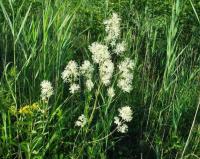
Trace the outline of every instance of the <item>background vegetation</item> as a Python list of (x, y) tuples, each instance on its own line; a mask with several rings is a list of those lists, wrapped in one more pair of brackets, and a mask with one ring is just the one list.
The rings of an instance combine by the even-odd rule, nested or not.
[[(156, 159), (191, 159), (200, 158), (200, 116), (199, 112), (200, 74), (200, 47), (199, 43), (200, 33), (200, 3), (196, 0), (90, 0), (24, 0), (20, 1), (14, 0), (0, 0), (0, 158), (110, 158), (129, 159), (133, 158)], [(122, 19), (122, 26), (123, 38), (128, 44), (128, 54), (135, 59), (136, 67), (134, 71), (133, 90), (129, 95), (122, 95), (118, 101), (125, 101), (134, 109), (134, 117), (131, 123), (127, 134), (115, 133), (105, 140), (90, 143), (86, 141), (95, 140), (100, 136), (106, 136), (113, 129), (105, 126), (111, 119), (109, 118), (105, 121), (100, 120), (94, 125), (95, 129), (84, 138), (75, 138), (79, 132), (74, 126), (77, 117), (83, 110), (84, 102), (81, 95), (71, 97), (61, 78), (61, 73), (68, 61), (75, 58), (80, 64), (89, 54), (88, 47), (92, 42), (103, 38), (104, 34), (103, 20), (110, 16), (112, 12), (118, 13)], [(51, 80), (56, 90), (47, 112), (43, 107), (44, 112), (35, 112), (25, 117), (16, 114), (17, 110), (27, 105), (40, 105), (40, 84), (43, 79)], [(67, 98), (72, 98), (72, 102), (67, 102)], [(116, 111), (114, 106), (112, 112)], [(121, 103), (113, 103), (117, 105)]]

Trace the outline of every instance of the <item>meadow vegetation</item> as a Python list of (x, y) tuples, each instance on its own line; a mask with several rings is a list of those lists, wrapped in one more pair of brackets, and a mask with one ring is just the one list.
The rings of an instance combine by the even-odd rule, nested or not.
[(37, 159), (43, 158), (62, 159), (185, 159), (200, 159), (200, 46), (199, 42), (200, 36), (200, 3), (196, 0), (54, 0), (0, 0), (0, 158)]

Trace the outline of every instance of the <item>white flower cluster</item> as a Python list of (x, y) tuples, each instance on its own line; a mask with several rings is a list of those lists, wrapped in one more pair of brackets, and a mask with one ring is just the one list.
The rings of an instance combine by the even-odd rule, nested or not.
[(61, 76), (64, 82), (69, 83), (70, 83), (70, 88), (68, 89), (71, 91), (69, 92), (73, 94), (79, 91), (80, 87), (78, 83), (77, 85), (76, 83), (78, 80), (79, 75), (78, 64), (74, 61), (73, 60), (69, 61), (69, 62), (62, 73)]
[(86, 81), (86, 87), (88, 91), (91, 91), (93, 89), (94, 85), (94, 84), (91, 79), (87, 80)]
[(109, 19), (104, 21), (105, 26), (105, 30), (107, 34), (107, 36), (105, 40), (108, 42), (110, 42), (114, 44), (119, 37), (120, 35), (120, 24), (121, 18), (117, 15), (119, 14), (113, 13), (111, 18)]
[(109, 87), (107, 91), (108, 96), (111, 98), (113, 98), (115, 96), (115, 92), (113, 87)]
[(114, 117), (114, 122), (117, 126), (117, 131), (122, 133), (126, 133), (128, 131), (128, 127), (127, 124), (122, 123), (122, 120), (121, 122), (119, 117)]
[(133, 113), (130, 107), (129, 106), (125, 106), (123, 107), (118, 109), (119, 113), (119, 116), (118, 117), (114, 117), (114, 122), (117, 126), (117, 131), (122, 133), (126, 133), (128, 131), (128, 127), (126, 123), (126, 122), (130, 122), (131, 121), (133, 117), (132, 118)]
[(105, 41), (109, 43), (113, 48), (113, 53), (117, 54), (118, 55), (122, 55), (126, 50), (126, 44), (123, 40), (123, 42), (118, 42), (120, 39), (120, 32), (121, 34), (120, 28), (120, 24), (121, 18), (117, 15), (119, 14), (113, 13), (110, 19), (104, 21), (105, 26), (105, 30), (107, 34), (106, 39), (105, 37)]
[(118, 55), (122, 55), (122, 52), (123, 54), (126, 50), (126, 45), (124, 41), (123, 42), (116, 44), (116, 46), (114, 50), (114, 54), (115, 53)]
[[(123, 40), (123, 42), (118, 42), (120, 39), (120, 22), (121, 20), (119, 16), (115, 13), (113, 13), (111, 18), (107, 20), (104, 21), (105, 26), (105, 30), (107, 34), (106, 39), (106, 41), (110, 43), (111, 45), (112, 51), (111, 49), (109, 53), (109, 47), (100, 43), (96, 42), (92, 43), (89, 47), (89, 49), (92, 54), (92, 58), (93, 62), (99, 64), (99, 68), (100, 78), (102, 82), (105, 86), (109, 86), (111, 84), (111, 80), (114, 72), (114, 64), (113, 64), (110, 52), (114, 53), (118, 55), (122, 55), (126, 50), (126, 44)], [(124, 60), (126, 61), (121, 62), (119, 66), (118, 66), (120, 70), (120, 79), (118, 82), (118, 87), (121, 88), (124, 92), (128, 92), (129, 93), (132, 89), (132, 81), (133, 77), (132, 72), (133, 68), (131, 67), (130, 69), (129, 64), (127, 65), (128, 60), (128, 58)], [(92, 82), (88, 80), (88, 86), (93, 87)], [(124, 66), (126, 67), (122, 68), (120, 68)]]
[(85, 60), (81, 66), (80, 69), (81, 74), (87, 78), (90, 79), (92, 78), (92, 75), (94, 70), (93, 65), (89, 62), (91, 61)]
[(75, 122), (75, 126), (82, 127), (84, 127), (85, 126), (87, 122), (87, 119), (83, 114), (79, 116), (77, 121)]
[(86, 85), (87, 90), (91, 91), (93, 89), (94, 85), (94, 83), (92, 81), (92, 76), (94, 71), (94, 67), (93, 66), (90, 62), (91, 61), (85, 60), (80, 68), (81, 75), (83, 75), (85, 77), (86, 81), (85, 83)]
[(111, 60), (107, 60), (105, 61), (101, 64), (99, 70), (100, 68), (100, 76), (102, 83), (106, 86), (110, 85), (112, 76), (114, 71), (114, 65), (112, 61)]
[(78, 64), (74, 61), (73, 60), (69, 61), (69, 62), (65, 68), (66, 69), (62, 72), (62, 76), (61, 76), (65, 83), (66, 82), (71, 82), (69, 83), (76, 81), (79, 75), (78, 68)]
[(121, 91), (127, 92), (129, 93), (132, 89), (132, 88), (133, 73), (132, 72), (134, 68), (134, 64), (133, 60), (132, 60), (129, 58), (125, 58), (125, 60), (121, 62), (118, 66), (119, 72), (120, 73), (118, 82), (117, 86), (121, 89), (123, 90)]
[(89, 47), (89, 49), (92, 54), (92, 56), (93, 62), (99, 64), (100, 80), (101, 78), (102, 83), (106, 86), (107, 86), (111, 83), (111, 79), (114, 71), (114, 65), (112, 61), (111, 60), (111, 56), (107, 46), (99, 43), (97, 42), (93, 42)]
[(69, 89), (71, 94), (73, 94), (79, 91), (80, 89), (80, 88), (79, 84), (73, 83), (71, 84)]
[(92, 43), (89, 47), (89, 49), (92, 54), (92, 58), (94, 62), (95, 63), (100, 64), (111, 57), (109, 51), (108, 52), (108, 47), (105, 45), (101, 44), (97, 42)]
[(92, 56), (93, 62), (99, 64), (100, 80), (101, 78), (102, 83), (106, 86), (108, 86), (110, 84), (113, 72), (114, 72), (114, 65), (111, 60), (111, 56), (107, 46), (97, 42), (93, 42), (89, 47), (89, 49), (92, 54)]
[(51, 82), (50, 82), (46, 80), (42, 81), (40, 85), (41, 87), (41, 96), (42, 100), (47, 101), (48, 101), (48, 99), (52, 96), (54, 92)]
[(132, 118), (133, 113), (130, 107), (131, 106), (125, 106), (123, 107), (118, 109), (119, 113), (119, 115), (122, 119), (123, 120), (127, 122), (130, 122), (131, 121), (133, 117)]
[(71, 60), (67, 65), (62, 73), (61, 78), (62, 76), (63, 81), (70, 84), (70, 88), (69, 89), (71, 94), (73, 94), (79, 91), (80, 89), (80, 85), (75, 83), (80, 79), (78, 77), (81, 75), (85, 77), (86, 81), (86, 87), (90, 92), (94, 86), (94, 83), (92, 81), (92, 77), (94, 69), (92, 64), (87, 60), (84, 61), (80, 68), (79, 68), (77, 63), (75, 61)]

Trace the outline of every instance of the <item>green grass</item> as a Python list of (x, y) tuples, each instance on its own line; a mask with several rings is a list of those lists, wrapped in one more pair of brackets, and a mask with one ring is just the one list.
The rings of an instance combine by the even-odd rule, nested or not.
[[(200, 159), (200, 116), (199, 112), (200, 100), (200, 47), (199, 43), (200, 29), (200, 3), (193, 0), (168, 0), (164, 1), (142, 0), (79, 0), (75, 1), (69, 0), (25, 0), (21, 1), (11, 0), (0, 0), (0, 158), (89, 158), (128, 159), (132, 158), (141, 159)], [(75, 60), (80, 64), (85, 60), (91, 60), (91, 54), (87, 47), (93, 42), (98, 41), (102, 42), (105, 36), (103, 21), (109, 17), (113, 12), (118, 13), (121, 18), (122, 40), (126, 41), (127, 47), (126, 56), (134, 60), (136, 65), (133, 72), (133, 90), (128, 95), (116, 88), (116, 98), (111, 101), (107, 98), (106, 88), (99, 83), (97, 71), (94, 79), (95, 89), (90, 93), (82, 92), (71, 96), (68, 90), (68, 84), (64, 84), (61, 75), (67, 63), (71, 60)], [(112, 118), (118, 114), (117, 109), (124, 105), (130, 105), (134, 113), (132, 121), (128, 124), (129, 129), (126, 134), (116, 133)], [(40, 99), (40, 83), (45, 79), (52, 82), (54, 89), (54, 94), (46, 104)], [(33, 111), (31, 115), (24, 116), (15, 112), (26, 105), (31, 105), (36, 102), (40, 107), (41, 111)], [(82, 129), (75, 127), (75, 121), (83, 112), (89, 120), (87, 126)], [(115, 59), (116, 64), (122, 59)]]

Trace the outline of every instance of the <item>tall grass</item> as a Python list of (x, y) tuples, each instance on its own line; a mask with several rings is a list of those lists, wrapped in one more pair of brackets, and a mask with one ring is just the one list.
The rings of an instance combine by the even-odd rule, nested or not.
[[(32, 0), (26, 1), (0, 0), (0, 87), (0, 158), (7, 158), (129, 158), (152, 159), (156, 158), (169, 159), (191, 159), (200, 158), (199, 96), (200, 59), (198, 39), (200, 34), (199, 29), (200, 24), (199, 20), (200, 10), (199, 3), (191, 0), (187, 1), (181, 0), (161, 2), (157, 1), (135, 0), (104, 0), (51, 1), (47, 0), (41, 1)], [(66, 64), (71, 60), (76, 60), (79, 65), (86, 59), (90, 60), (91, 54), (87, 47), (94, 41), (103, 41), (105, 34), (103, 20), (108, 18), (114, 11), (121, 16), (122, 38), (127, 44), (126, 55), (135, 61), (133, 84), (133, 89), (130, 94), (125, 94), (117, 89), (115, 100), (109, 100), (106, 93), (106, 89), (95, 76), (94, 81), (97, 87), (91, 94), (83, 92), (77, 95), (71, 95), (68, 90), (68, 85), (63, 83), (61, 74)], [(115, 131), (113, 119), (117, 114), (117, 110), (123, 103), (131, 106), (134, 113), (133, 119), (129, 125), (129, 131), (125, 134), (121, 134)], [(40, 100), (40, 84), (44, 79), (52, 82), (54, 89), (54, 94), (47, 103)], [(80, 114), (86, 115), (89, 120), (87, 126), (82, 129), (75, 128), (74, 124)], [(39, 110), (32, 110), (31, 114), (24, 116), (17, 112), (25, 106), (36, 106)]]

